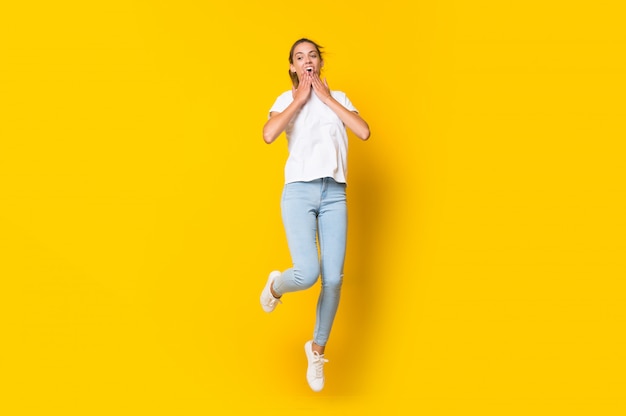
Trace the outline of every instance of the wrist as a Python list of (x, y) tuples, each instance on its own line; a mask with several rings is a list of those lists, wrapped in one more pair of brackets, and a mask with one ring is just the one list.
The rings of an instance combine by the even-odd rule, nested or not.
[(297, 96), (294, 98), (294, 102), (299, 106), (301, 106), (305, 104), (309, 97)]

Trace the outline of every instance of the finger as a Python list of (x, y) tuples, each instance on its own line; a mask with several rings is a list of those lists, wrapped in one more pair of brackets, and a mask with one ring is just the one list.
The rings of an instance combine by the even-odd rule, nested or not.
[(304, 86), (310, 87), (312, 83), (312, 79), (310, 75), (309, 74), (305, 72), (302, 77), (302, 81)]
[(329, 91), (329, 89), (326, 83), (322, 83), (322, 82), (319, 78), (315, 77), (313, 81), (314, 83), (314, 88), (319, 91), (321, 92), (324, 91)]
[(312, 76), (311, 78), (311, 82), (316, 86), (320, 86), (322, 85), (320, 80), (318, 76)]

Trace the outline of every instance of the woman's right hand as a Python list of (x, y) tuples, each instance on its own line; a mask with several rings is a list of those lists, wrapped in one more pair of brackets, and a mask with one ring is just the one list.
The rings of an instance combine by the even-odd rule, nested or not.
[(308, 100), (312, 92), (312, 78), (313, 74), (309, 73), (304, 73), (299, 77), (300, 81), (298, 89), (292, 88), (293, 102), (289, 104), (285, 110), (281, 112), (272, 112), (269, 119), (264, 126), (263, 131), (263, 138), (266, 143), (272, 143), (285, 129), (288, 124), (298, 113), (301, 108)]
[(304, 71), (299, 75), (299, 85), (297, 89), (292, 86), (292, 92), (294, 100), (298, 102), (303, 105), (309, 99), (312, 89), (312, 74), (308, 72)]

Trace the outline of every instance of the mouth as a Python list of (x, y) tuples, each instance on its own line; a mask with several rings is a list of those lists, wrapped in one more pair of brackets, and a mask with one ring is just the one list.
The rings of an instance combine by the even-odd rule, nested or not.
[(313, 68), (312, 67), (308, 67), (304, 69), (308, 72), (312, 72), (313, 70)]

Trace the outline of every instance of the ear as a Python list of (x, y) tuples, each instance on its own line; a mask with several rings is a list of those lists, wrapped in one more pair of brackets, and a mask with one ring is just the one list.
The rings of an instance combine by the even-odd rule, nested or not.
[(296, 70), (293, 64), (290, 64), (290, 72), (295, 73), (296, 73)]

